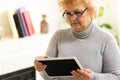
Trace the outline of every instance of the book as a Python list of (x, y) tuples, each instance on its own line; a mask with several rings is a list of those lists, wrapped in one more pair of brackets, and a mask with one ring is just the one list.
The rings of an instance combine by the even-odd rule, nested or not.
[(35, 33), (34, 26), (33, 26), (31, 18), (30, 13), (29, 11), (24, 11), (23, 14), (26, 26), (28, 30), (29, 35), (33, 35)]
[(24, 33), (20, 25), (19, 18), (18, 19), (18, 14), (16, 12), (13, 16), (17, 30), (18, 33), (20, 38), (23, 37), (24, 37)]
[(26, 27), (25, 20), (24, 22), (23, 12), (26, 10), (24, 9), (26, 8), (22, 7), (18, 9), (17, 12), (20, 24), (20, 26), (23, 32), (24, 36), (28, 36), (28, 31)]
[(76, 57), (60, 57), (56, 58), (44, 58), (37, 60), (40, 62), (47, 65), (46, 69), (45, 70), (45, 71), (50, 78), (61, 77), (72, 77), (71, 71), (73, 70), (82, 69), (83, 69), (82, 66), (79, 61)]
[(14, 11), (12, 10), (7, 10), (7, 15), (10, 27), (10, 28), (12, 35), (13, 38), (19, 38), (19, 36), (16, 26), (13, 15), (14, 13)]

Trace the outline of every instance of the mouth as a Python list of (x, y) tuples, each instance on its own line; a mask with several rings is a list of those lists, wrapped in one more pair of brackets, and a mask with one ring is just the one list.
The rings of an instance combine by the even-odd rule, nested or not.
[(81, 26), (81, 24), (79, 23), (72, 23), (73, 26)]

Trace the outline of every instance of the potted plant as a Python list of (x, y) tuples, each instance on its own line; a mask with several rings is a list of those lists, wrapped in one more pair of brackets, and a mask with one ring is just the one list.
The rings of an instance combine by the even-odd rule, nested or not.
[[(105, 29), (113, 34), (118, 45), (120, 46), (119, 40), (119, 36), (115, 30), (113, 28), (115, 27), (113, 26), (108, 22), (101, 22), (100, 19), (101, 21), (104, 14), (105, 8), (105, 7), (106, 6), (102, 5), (98, 7), (100, 8), (99, 9), (96, 19), (99, 26)], [(107, 1), (108, 0), (105, 0), (105, 2), (107, 6), (107, 8), (109, 8)], [(104, 0), (100, 0), (102, 1)], [(107, 9), (107, 10), (108, 10), (109, 9)]]

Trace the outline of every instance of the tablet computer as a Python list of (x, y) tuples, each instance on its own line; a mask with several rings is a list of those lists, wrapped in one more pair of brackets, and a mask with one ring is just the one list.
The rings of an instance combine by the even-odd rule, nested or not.
[(39, 60), (39, 62), (43, 62), (42, 63), (47, 65), (47, 69), (46, 67), (45, 71), (49, 77), (55, 78), (56, 77), (73, 77), (71, 73), (72, 70), (81, 69), (82, 69), (82, 67), (80, 63), (76, 57), (59, 57), (57, 58), (44, 58)]

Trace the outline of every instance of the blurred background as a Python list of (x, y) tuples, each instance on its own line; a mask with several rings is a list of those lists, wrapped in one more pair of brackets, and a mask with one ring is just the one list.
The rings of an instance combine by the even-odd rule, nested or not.
[[(30, 78), (29, 80), (37, 80), (42, 80), (42, 79), (39, 74), (39, 73), (34, 70), (33, 65), (34, 58), (37, 56), (44, 55), (46, 51), (47, 47), (48, 44), (51, 37), (56, 30), (64, 28), (68, 28), (69, 26), (65, 20), (62, 16), (62, 14), (57, 4), (57, 0), (9, 0), (0, 0), (0, 45), (0, 79), (4, 80), (6, 78), (5, 80), (24, 80), (28, 80)], [(98, 15), (97, 16), (96, 21), (100, 27), (105, 28), (103, 29), (107, 30), (113, 34), (116, 41), (119, 46), (120, 46), (120, 11), (119, 6), (120, 8), (120, 1), (118, 0), (98, 0), (98, 2), (97, 4), (99, 7)], [(15, 37), (13, 36), (14, 32), (13, 33), (14, 20), (12, 19), (10, 19), (14, 17), (13, 16), (17, 9), (21, 8), (24, 7), (30, 14), (30, 16), (35, 33), (34, 34), (30, 36), (20, 37)], [(41, 33), (41, 22), (43, 19), (42, 15), (44, 14), (46, 16), (45, 21), (46, 22), (48, 31), (44, 33), (45, 32)], [(8, 79), (7, 79), (6, 75), (8, 76)], [(13, 22), (11, 22), (12, 20), (13, 20)], [(10, 77), (11, 75), (12, 77), (12, 78)]]

